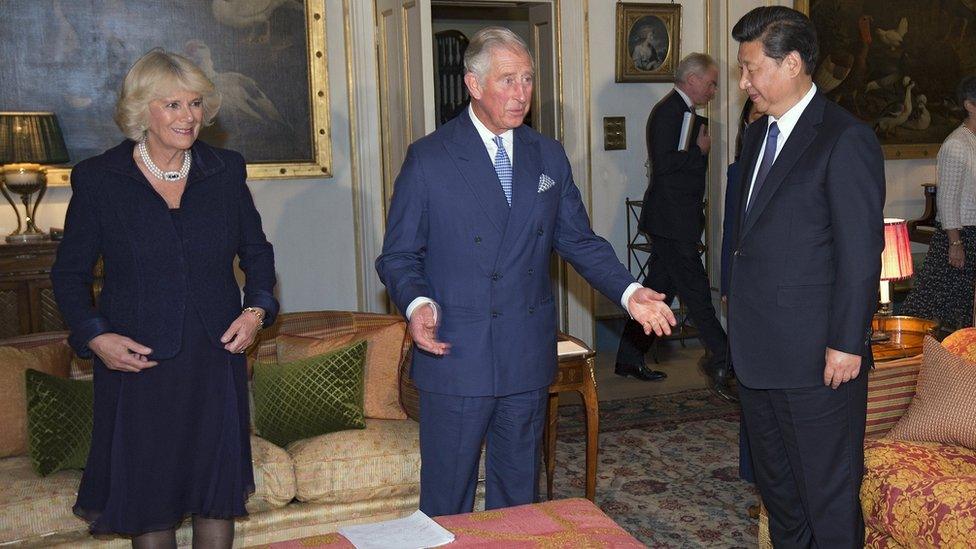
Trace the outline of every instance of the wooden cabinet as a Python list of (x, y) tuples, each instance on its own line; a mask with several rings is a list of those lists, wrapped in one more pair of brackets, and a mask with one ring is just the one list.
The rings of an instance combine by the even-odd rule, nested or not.
[(50, 272), (55, 259), (58, 242), (45, 241), (36, 243), (22, 244), (0, 244), (0, 339), (35, 332), (65, 330), (66, 326), (63, 322), (55, 301), (50, 278)]

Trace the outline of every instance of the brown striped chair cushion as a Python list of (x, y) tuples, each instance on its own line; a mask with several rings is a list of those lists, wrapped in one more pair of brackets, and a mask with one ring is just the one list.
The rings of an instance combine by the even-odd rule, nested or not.
[(922, 354), (917, 356), (876, 364), (875, 368), (869, 373), (866, 429), (865, 438), (875, 438), (885, 435), (898, 421), (908, 408), (916, 389), (918, 375), (922, 360)]

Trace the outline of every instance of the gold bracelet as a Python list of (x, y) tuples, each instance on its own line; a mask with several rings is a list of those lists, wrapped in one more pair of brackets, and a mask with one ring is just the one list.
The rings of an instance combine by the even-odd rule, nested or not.
[(961, 240), (956, 240), (951, 242), (950, 241), (950, 246), (959, 246), (963, 245), (963, 241)]
[(262, 328), (266, 312), (261, 309), (256, 307), (245, 307), (242, 312), (246, 312), (250, 313), (254, 315), (258, 318), (259, 322), (259, 328)]

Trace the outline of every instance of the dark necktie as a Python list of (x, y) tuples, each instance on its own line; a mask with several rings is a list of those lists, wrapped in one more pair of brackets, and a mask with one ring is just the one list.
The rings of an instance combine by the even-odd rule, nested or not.
[(762, 160), (750, 193), (747, 199), (746, 213), (749, 209), (754, 202), (773, 164), (775, 159), (778, 137), (780, 132), (777, 123), (774, 122), (769, 126), (766, 138)]

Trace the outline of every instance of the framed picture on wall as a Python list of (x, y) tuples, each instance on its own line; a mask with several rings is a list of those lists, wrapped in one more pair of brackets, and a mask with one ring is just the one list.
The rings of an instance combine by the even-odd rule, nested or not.
[(814, 73), (814, 80), (820, 91), (874, 128), (888, 159), (934, 158), (947, 135), (958, 127), (965, 113), (955, 98), (955, 87), (964, 76), (976, 75), (976, 3), (962, 0), (947, 0), (935, 2), (912, 0), (795, 0), (795, 8), (809, 15), (817, 30), (820, 47), (820, 59)]
[[(253, 12), (243, 12), (239, 2), (217, 0), (204, 2), (183, 0), (88, 2), (60, 0), (3, 0), (0, 21), (0, 46), (4, 59), (0, 79), (3, 111), (54, 111), (58, 116), (72, 165), (118, 144), (124, 137), (113, 121), (114, 107), (126, 72), (141, 55), (156, 47), (186, 56), (206, 73), (222, 95), (222, 104), (214, 124), (201, 129), (200, 139), (212, 145), (236, 150), (246, 157), (249, 178), (318, 177), (331, 175), (328, 83), (325, 50), (325, 0), (269, 2)], [(66, 185), (71, 169), (53, 169), (48, 172), (49, 185)]]
[(650, 4), (621, 2), (616, 5), (616, 59), (615, 82), (674, 82), (675, 70), (680, 57), (680, 20), (681, 8), (680, 4)]

